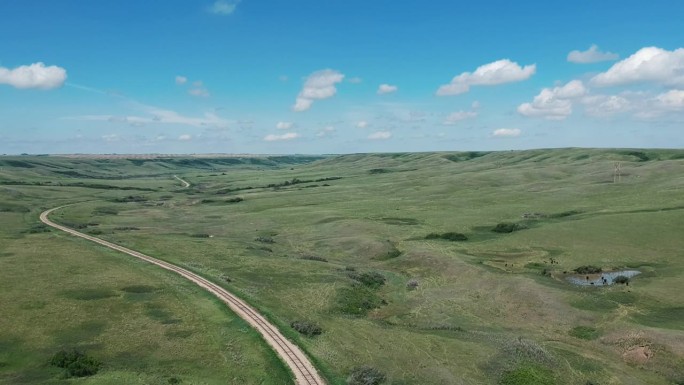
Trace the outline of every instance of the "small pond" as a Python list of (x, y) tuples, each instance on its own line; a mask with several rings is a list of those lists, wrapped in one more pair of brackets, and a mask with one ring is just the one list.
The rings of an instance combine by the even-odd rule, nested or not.
[(615, 283), (614, 280), (619, 276), (623, 276), (630, 278), (642, 273), (640, 271), (634, 270), (622, 270), (618, 271), (605, 272), (598, 274), (576, 274), (565, 277), (572, 284), (583, 286), (600, 286), (611, 285)]

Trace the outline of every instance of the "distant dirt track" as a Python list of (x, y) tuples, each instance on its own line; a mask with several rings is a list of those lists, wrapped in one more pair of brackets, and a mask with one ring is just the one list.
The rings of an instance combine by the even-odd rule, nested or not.
[(184, 188), (186, 188), (190, 187), (190, 183), (184, 180), (176, 175), (173, 176), (173, 177), (182, 183)]
[(313, 365), (299, 347), (283, 336), (280, 331), (253, 308), (223, 288), (194, 273), (172, 264), (110, 242), (74, 230), (51, 221), (47, 216), (52, 212), (65, 206), (61, 206), (44, 211), (40, 216), (40, 220), (47, 225), (60, 230), (143, 260), (178, 274), (191, 281), (208, 291), (225, 303), (239, 316), (246, 321), (263, 336), (266, 341), (289, 367), (294, 374), (297, 385), (322, 385), (326, 384)]

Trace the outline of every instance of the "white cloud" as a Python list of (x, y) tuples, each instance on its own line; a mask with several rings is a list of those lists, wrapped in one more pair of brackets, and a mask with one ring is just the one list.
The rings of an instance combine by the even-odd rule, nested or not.
[(120, 139), (120, 137), (116, 134), (109, 134), (105, 135), (102, 135), (102, 139), (103, 139), (108, 142), (112, 142), (119, 141)]
[(334, 127), (332, 126), (326, 126), (316, 134), (317, 137), (321, 137), (328, 136), (332, 134), (336, 131)]
[(603, 52), (599, 50), (598, 46), (594, 44), (588, 50), (584, 51), (574, 50), (569, 53), (567, 57), (567, 61), (575, 63), (585, 64), (598, 62), (605, 61), (613, 61), (618, 59), (619, 55), (615, 53), (607, 52)]
[(354, 84), (360, 84), (362, 81), (363, 80), (359, 77), (352, 77), (347, 80), (347, 82)]
[(369, 123), (366, 121), (358, 121), (356, 125), (357, 128), (364, 129), (368, 127)]
[(516, 128), (499, 128), (501, 129), (497, 129), (491, 134), (495, 137), (515, 137), (520, 136), (521, 132), (521, 130)]
[(607, 71), (594, 76), (591, 80), (592, 85), (604, 87), (622, 85), (631, 83), (648, 82), (653, 82), (668, 85), (684, 85), (684, 48), (680, 48), (670, 51), (656, 47), (646, 47), (641, 49), (629, 57), (615, 64)]
[(187, 77), (181, 76), (180, 75), (175, 77), (175, 83), (178, 85), (182, 85), (186, 83), (187, 83), (188, 80)]
[(398, 87), (393, 85), (385, 84), (381, 84), (377, 90), (377, 94), (382, 95), (396, 92), (398, 89)]
[(445, 118), (443, 124), (448, 125), (452, 125), (457, 123), (461, 121), (477, 117), (478, 113), (475, 111), (458, 111), (452, 113)]
[(373, 133), (368, 136), (368, 139), (375, 140), (383, 140), (390, 139), (392, 136), (391, 132), (387, 131), (378, 131)]
[(227, 1), (225, 0), (218, 0), (213, 3), (213, 5), (209, 7), (209, 12), (218, 15), (228, 15), (233, 14), (235, 10), (240, 1), (240, 0)]
[(329, 98), (335, 95), (337, 91), (335, 85), (344, 79), (344, 75), (338, 71), (327, 69), (325, 70), (317, 71), (309, 75), (302, 89), (297, 97), (293, 110), (297, 112), (308, 110), (315, 100), (320, 100)]
[(137, 103), (137, 106), (149, 115), (141, 116), (129, 115), (125, 116), (109, 115), (87, 115), (63, 118), (68, 120), (91, 121), (102, 121), (116, 123), (123, 123), (138, 126), (148, 124), (170, 124), (183, 125), (201, 128), (202, 127), (212, 127), (223, 128), (228, 127), (230, 122), (220, 117), (213, 113), (205, 113), (203, 117), (191, 117), (183, 115), (171, 110), (167, 110)]
[(528, 117), (541, 117), (552, 120), (562, 120), (571, 115), (572, 111), (573, 100), (584, 96), (587, 92), (587, 90), (582, 82), (578, 80), (573, 80), (561, 87), (545, 88), (535, 97), (531, 103), (524, 103), (519, 106), (517, 110), (521, 114)]
[(440, 86), (436, 93), (439, 96), (455, 95), (465, 93), (469, 91), (471, 86), (478, 85), (484, 85), (489, 86), (525, 80), (531, 77), (536, 71), (536, 65), (534, 64), (522, 67), (515, 62), (513, 62), (508, 59), (504, 59), (480, 66), (473, 73), (465, 72), (453, 78), (449, 84)]
[(178, 137), (178, 140), (183, 141), (188, 141), (192, 140), (192, 136), (188, 134), (183, 134)]
[(581, 102), (585, 106), (585, 110), (588, 115), (596, 117), (607, 117), (615, 114), (632, 110), (634, 107), (633, 103), (629, 101), (626, 97), (619, 95), (589, 95), (591, 96), (584, 97)]
[(283, 122), (281, 121), (276, 124), (276, 128), (280, 130), (287, 130), (293, 127), (294, 124), (291, 122)]
[(279, 135), (274, 134), (270, 134), (264, 137), (264, 141), (283, 141), (292, 140), (300, 137), (301, 136), (297, 133), (289, 132), (291, 133), (287, 133)]
[(188, 92), (190, 95), (200, 97), (209, 97), (210, 95), (209, 91), (206, 88), (202, 87), (199, 87), (195, 88), (191, 88)]
[(684, 90), (671, 90), (656, 96), (654, 100), (657, 106), (665, 110), (676, 111), (684, 111)]
[(28, 89), (32, 88), (41, 89), (54, 89), (62, 86), (66, 80), (67, 74), (65, 69), (57, 66), (46, 66), (41, 62), (37, 62), (29, 65), (25, 65), (10, 69), (4, 67), (0, 67), (0, 84), (6, 84), (19, 89)]

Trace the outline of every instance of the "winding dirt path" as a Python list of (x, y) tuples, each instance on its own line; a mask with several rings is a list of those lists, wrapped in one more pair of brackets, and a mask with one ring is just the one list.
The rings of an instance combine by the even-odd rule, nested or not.
[(82, 233), (70, 228), (51, 221), (48, 217), (50, 213), (66, 206), (61, 206), (47, 210), (40, 214), (40, 220), (47, 225), (75, 236), (80, 237), (104, 246), (143, 260), (165, 269), (176, 273), (200, 286), (224, 302), (228, 307), (260, 333), (266, 341), (294, 373), (296, 385), (325, 385), (326, 383), (318, 373), (314, 366), (299, 347), (283, 336), (278, 329), (253, 308), (246, 303), (223, 288), (192, 272), (172, 264), (110, 242)]
[(186, 188), (190, 187), (190, 183), (181, 178), (176, 175), (173, 176), (173, 177), (182, 183), (184, 188)]

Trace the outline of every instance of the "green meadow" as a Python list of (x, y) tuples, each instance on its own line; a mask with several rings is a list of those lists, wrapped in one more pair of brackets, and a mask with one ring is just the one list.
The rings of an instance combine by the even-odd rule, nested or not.
[[(55, 221), (195, 271), (239, 295), (265, 314), (308, 353), (330, 384), (344, 384), (356, 367), (369, 366), (385, 374), (384, 384), (684, 384), (684, 165), (684, 150), (561, 149), (501, 152), (365, 154), (320, 157), (89, 159), (44, 156), (0, 157), (0, 382), (10, 384), (30, 383), (145, 384), (292, 384), (288, 371), (254, 331), (206, 293), (174, 275), (127, 256), (39, 225), (38, 215), (42, 210), (70, 203), (50, 216)], [(48, 362), (61, 349), (80, 349), (103, 363), (97, 374), (81, 379), (70, 378)], [(583, 265), (607, 271), (639, 270), (626, 284), (606, 286), (574, 286), (566, 278)], [(320, 326), (320, 333), (299, 334), (292, 323)], [(621, 178), (614, 178), (614, 163), (621, 162)], [(192, 184), (184, 189), (174, 174)]]

